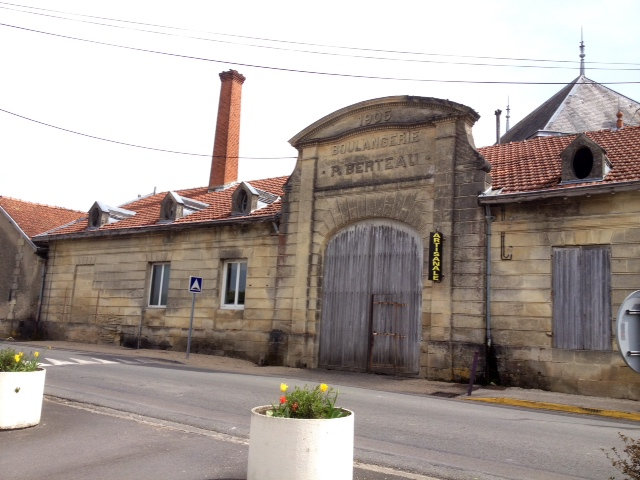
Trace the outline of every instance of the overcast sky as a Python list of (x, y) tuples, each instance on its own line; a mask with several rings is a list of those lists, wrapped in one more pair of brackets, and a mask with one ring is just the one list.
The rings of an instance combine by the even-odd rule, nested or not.
[[(637, 0), (599, 1), (426, 1), (298, 1), (128, 0), (17, 0), (16, 4), (0, 2), (0, 162), (0, 195), (87, 211), (96, 200), (115, 206), (152, 192), (206, 186), (209, 176), (221, 72), (235, 68), (247, 78), (243, 85), (240, 178), (246, 180), (291, 174), (297, 153), (287, 141), (313, 122), (341, 108), (364, 100), (395, 95), (413, 95), (448, 99), (469, 106), (482, 116), (473, 129), (476, 147), (495, 143), (495, 109), (501, 109), (504, 130), (507, 101), (511, 107), (511, 126), (579, 75), (579, 44), (583, 28), (588, 77), (640, 102), (640, 4)], [(95, 139), (88, 136), (145, 147), (199, 155), (161, 152)], [(640, 113), (625, 123), (640, 124)]]

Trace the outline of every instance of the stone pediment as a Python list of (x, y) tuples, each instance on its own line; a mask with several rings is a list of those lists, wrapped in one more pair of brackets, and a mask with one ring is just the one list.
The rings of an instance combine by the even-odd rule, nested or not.
[(479, 114), (467, 106), (451, 101), (428, 97), (406, 96), (392, 96), (360, 102), (344, 108), (324, 117), (303, 130), (291, 139), (289, 143), (296, 148), (309, 144), (335, 141), (347, 135), (351, 136), (382, 129), (400, 129), (432, 124), (441, 121), (454, 118), (467, 117), (472, 124), (479, 119)]
[[(302, 168), (315, 168), (314, 185), (315, 189), (353, 188), (419, 179), (433, 181), (436, 170), (436, 163), (449, 162), (453, 155), (460, 155), (459, 145), (467, 144), (472, 152), (471, 127), (480, 116), (468, 107), (451, 101), (433, 98), (409, 96), (397, 96), (375, 99), (358, 103), (332, 113), (312, 124), (289, 141), (299, 152), (299, 159), (292, 177), (297, 178)], [(456, 147), (458, 138), (464, 140)]]

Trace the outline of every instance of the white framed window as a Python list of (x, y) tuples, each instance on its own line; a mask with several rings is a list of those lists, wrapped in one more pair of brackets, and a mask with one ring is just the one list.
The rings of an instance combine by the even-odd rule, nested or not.
[(168, 289), (170, 277), (170, 264), (168, 263), (151, 264), (151, 282), (149, 300), (149, 306), (156, 307), (165, 307), (167, 303)]
[(244, 308), (247, 273), (247, 260), (234, 260), (224, 262), (223, 276), (222, 303), (222, 308), (233, 308), (240, 309)]

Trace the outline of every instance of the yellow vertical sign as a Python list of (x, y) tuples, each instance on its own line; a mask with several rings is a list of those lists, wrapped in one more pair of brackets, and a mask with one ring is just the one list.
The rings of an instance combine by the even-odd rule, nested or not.
[(442, 278), (442, 233), (436, 231), (431, 233), (430, 234), (429, 257), (429, 272), (428, 279), (436, 282), (440, 282)]

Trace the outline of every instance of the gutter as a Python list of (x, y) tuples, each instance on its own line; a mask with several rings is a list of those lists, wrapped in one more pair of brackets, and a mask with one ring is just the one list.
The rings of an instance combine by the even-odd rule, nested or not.
[[(486, 299), (485, 303), (486, 313), (486, 344), (487, 352), (491, 347), (492, 343), (491, 320), (491, 260), (491, 245), (492, 231), (491, 227), (495, 217), (491, 216), (491, 208), (489, 205), (485, 205), (485, 218), (487, 223), (486, 242)], [(486, 354), (485, 356), (485, 375), (486, 373), (486, 367), (488, 364)]]
[(38, 299), (36, 318), (36, 332), (38, 332), (39, 323), (40, 321), (42, 308), (43, 298), (47, 268), (47, 258), (45, 258), (42, 264), (41, 281), (40, 289)]
[(237, 218), (188, 223), (175, 224), (175, 223), (161, 225), (157, 224), (147, 226), (122, 229), (88, 230), (68, 234), (54, 235), (43, 235), (34, 237), (34, 241), (43, 244), (53, 241), (75, 239), (95, 238), (116, 236), (133, 235), (144, 233), (151, 233), (173, 231), (178, 231), (219, 226), (239, 225), (264, 222), (278, 222), (280, 217), (280, 213), (276, 214), (254, 217), (246, 217), (241, 220)]
[(614, 194), (620, 192), (640, 190), (640, 181), (635, 180), (628, 182), (618, 182), (614, 184), (604, 185), (597, 185), (575, 186), (564, 189), (558, 188), (519, 193), (490, 195), (480, 194), (477, 202), (481, 205), (495, 205), (509, 203), (520, 203), (552, 198), (565, 197), (572, 197), (602, 194)]

